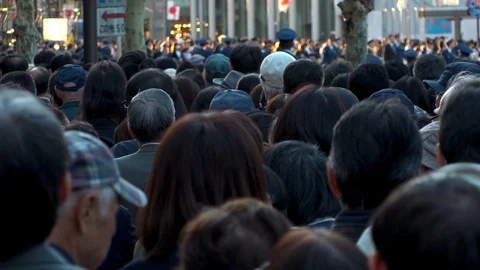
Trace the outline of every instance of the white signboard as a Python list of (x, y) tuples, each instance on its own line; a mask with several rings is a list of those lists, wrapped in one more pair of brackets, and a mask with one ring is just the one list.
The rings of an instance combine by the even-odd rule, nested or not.
[(126, 7), (113, 7), (109, 8), (97, 8), (97, 36), (102, 37), (121, 36), (125, 35), (125, 13)]
[(65, 41), (67, 40), (68, 30), (68, 19), (64, 18), (47, 18), (43, 19), (43, 37), (45, 40), (54, 41)]
[[(126, 6), (126, 0), (97, 0), (97, 8), (110, 7), (122, 6)], [(93, 0), (88, 0), (91, 1)]]

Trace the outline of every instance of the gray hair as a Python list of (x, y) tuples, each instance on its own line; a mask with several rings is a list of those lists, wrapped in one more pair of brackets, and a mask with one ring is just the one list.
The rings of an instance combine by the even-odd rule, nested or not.
[(443, 95), (440, 101), (438, 110), (435, 111), (441, 115), (442, 109), (448, 100), (449, 96), (453, 93), (465, 88), (466, 86), (472, 84), (470, 83), (476, 82), (480, 83), (480, 74), (474, 73), (472, 73), (468, 71), (463, 71), (451, 78), (447, 84), (447, 89), (448, 89)]
[(131, 131), (136, 138), (141, 143), (145, 143), (152, 142), (158, 139), (161, 135), (175, 120), (175, 110), (173, 101), (169, 95), (164, 91), (160, 89), (148, 89), (137, 94), (132, 100), (128, 108), (128, 123)]
[(262, 80), (261, 79), (261, 84), (267, 101), (278, 95), (283, 93), (282, 88), (277, 88), (270, 86)]
[(112, 201), (117, 199), (117, 193), (111, 188), (104, 188), (100, 189), (88, 189), (76, 191), (71, 194), (68, 198), (66, 202), (62, 205), (59, 211), (59, 217), (67, 217), (73, 213), (72, 208), (76, 206), (81, 198), (88, 194), (93, 194), (98, 199), (99, 203), (100, 211), (100, 215), (105, 216), (109, 213), (110, 209), (110, 205)]

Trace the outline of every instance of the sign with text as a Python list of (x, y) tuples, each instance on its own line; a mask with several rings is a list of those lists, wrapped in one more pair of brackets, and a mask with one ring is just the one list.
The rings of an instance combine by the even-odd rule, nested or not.
[(126, 7), (113, 7), (109, 8), (97, 8), (97, 36), (100, 37), (121, 36), (125, 35), (125, 15)]
[(97, 0), (97, 8), (107, 7), (111, 7), (126, 6), (126, 0)]

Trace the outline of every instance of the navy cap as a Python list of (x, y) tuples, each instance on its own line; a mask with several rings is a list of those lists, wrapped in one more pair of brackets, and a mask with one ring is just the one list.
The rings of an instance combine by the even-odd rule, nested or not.
[(367, 56), (366, 63), (369, 63), (378, 64), (382, 65), (383, 63), (381, 58), (371, 54), (368, 54)]
[(417, 52), (412, 49), (408, 49), (410, 50), (406, 50), (404, 53), (404, 57), (407, 58), (415, 59), (418, 55), (418, 52)]
[(233, 110), (241, 112), (247, 114), (252, 112), (256, 110), (254, 103), (252, 99), (246, 92), (239, 90), (226, 90), (216, 94), (212, 101), (211, 100), (210, 109), (212, 111), (220, 111)]
[(475, 63), (465, 62), (455, 62), (447, 65), (446, 69), (442, 74), (438, 81), (432, 80), (424, 80), (423, 82), (426, 84), (436, 92), (442, 94), (447, 91), (446, 86), (449, 80), (454, 76), (461, 72), (466, 71), (475, 74), (480, 74), (480, 65)]
[(227, 75), (230, 71), (230, 62), (229, 58), (222, 54), (214, 54), (210, 56), (206, 59), (205, 66), (205, 72), (210, 75), (215, 75), (215, 74), (221, 77), (222, 78), (226, 77)]
[(84, 86), (86, 81), (86, 73), (84, 69), (79, 65), (71, 64), (67, 64), (59, 69), (56, 74), (55, 79), (56, 81), (55, 86), (58, 90), (68, 92), (74, 92), (78, 90)]
[(230, 37), (225, 37), (224, 39), (223, 37), (223, 42), (228, 43), (230, 43), (234, 40)]
[(390, 100), (396, 100), (398, 101), (408, 109), (411, 115), (415, 115), (415, 109), (414, 105), (410, 99), (401, 91), (396, 89), (386, 89), (378, 91), (371, 95), (370, 100), (372, 100), (378, 103), (382, 103), (387, 101)]
[(284, 28), (279, 31), (276, 36), (279, 41), (287, 42), (292, 41), (296, 38), (296, 32), (293, 30), (289, 28)]
[(465, 44), (460, 44), (459, 46), (458, 44), (458, 49), (461, 53), (465, 55), (469, 55), (473, 52), (471, 48), (467, 45)]
[(207, 44), (207, 40), (204, 38), (202, 38), (197, 41), (200, 46), (205, 46)]

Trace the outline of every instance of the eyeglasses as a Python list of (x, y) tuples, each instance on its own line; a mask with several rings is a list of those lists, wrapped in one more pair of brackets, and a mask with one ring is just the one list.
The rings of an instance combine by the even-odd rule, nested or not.
[(263, 263), (258, 267), (253, 270), (267, 270), (270, 265), (270, 263), (271, 262), (267, 261)]

